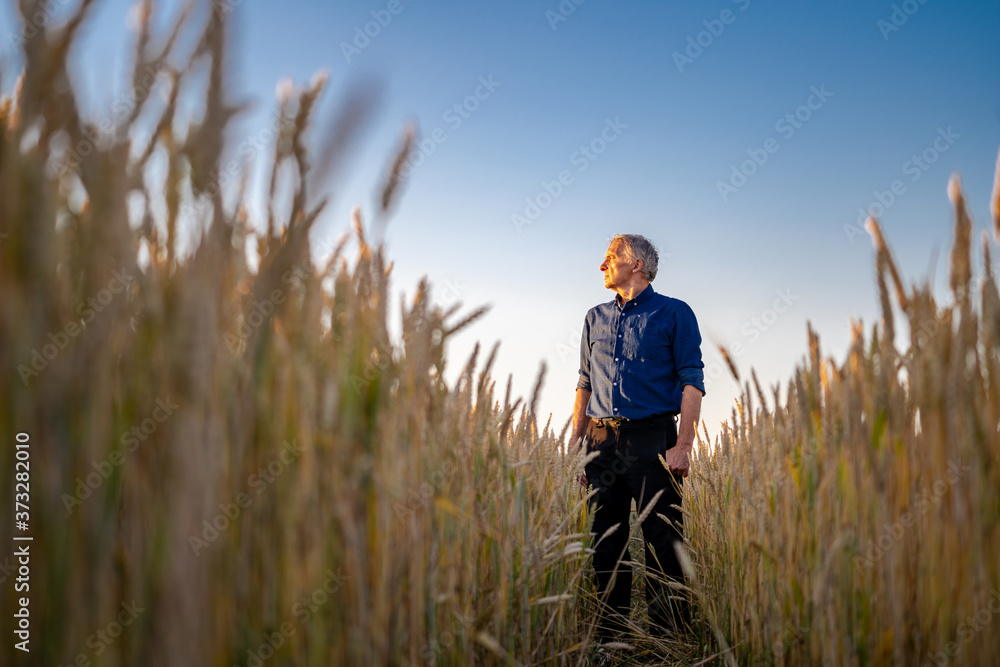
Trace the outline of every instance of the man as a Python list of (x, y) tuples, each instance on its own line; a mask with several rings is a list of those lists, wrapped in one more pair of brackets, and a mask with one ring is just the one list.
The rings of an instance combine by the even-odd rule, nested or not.
[[(640, 516), (648, 514), (641, 525), (645, 544), (646, 594), (651, 624), (667, 631), (683, 631), (689, 608), (662, 580), (683, 581), (683, 574), (673, 546), (682, 541), (682, 519), (680, 487), (687, 473), (705, 388), (700, 348), (701, 338), (693, 310), (683, 301), (655, 293), (650, 284), (657, 274), (658, 252), (646, 237), (626, 233), (613, 237), (601, 266), (606, 287), (617, 293), (614, 300), (592, 308), (586, 315), (581, 342), (580, 376), (575, 400), (572, 441), (600, 454), (587, 464), (582, 482), (595, 487), (593, 530), (596, 542), (593, 560), (599, 597), (605, 603), (598, 626), (601, 639), (612, 639), (625, 630), (630, 607), (632, 577), (628, 550), (629, 520), (633, 498)], [(679, 432), (674, 419), (680, 414)]]

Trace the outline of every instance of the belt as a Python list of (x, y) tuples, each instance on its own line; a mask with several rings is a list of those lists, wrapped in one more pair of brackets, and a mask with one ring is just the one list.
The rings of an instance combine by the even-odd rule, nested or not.
[(631, 419), (619, 417), (592, 418), (592, 421), (603, 427), (611, 426), (617, 428), (624, 424), (638, 427), (655, 424), (668, 418), (672, 419), (678, 414), (675, 412), (669, 412), (649, 417), (637, 419)]

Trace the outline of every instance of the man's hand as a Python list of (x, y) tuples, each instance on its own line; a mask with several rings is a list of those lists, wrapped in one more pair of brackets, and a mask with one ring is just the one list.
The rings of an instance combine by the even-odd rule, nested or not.
[(679, 474), (683, 477), (687, 477), (689, 469), (689, 457), (692, 447), (678, 444), (666, 451), (662, 459), (665, 467), (672, 473)]
[(689, 469), (689, 455), (692, 450), (696, 435), (695, 429), (700, 417), (700, 412), (702, 397), (701, 391), (692, 385), (685, 385), (683, 389), (678, 436), (675, 446), (668, 450), (663, 457), (665, 467), (673, 473), (678, 473), (683, 477), (687, 477)]

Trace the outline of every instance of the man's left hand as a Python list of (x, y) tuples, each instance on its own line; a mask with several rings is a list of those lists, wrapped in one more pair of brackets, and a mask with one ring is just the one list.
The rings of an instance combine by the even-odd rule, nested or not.
[(693, 447), (687, 446), (676, 445), (664, 453), (662, 459), (665, 466), (672, 473), (679, 474), (683, 477), (687, 477), (689, 469), (689, 453)]

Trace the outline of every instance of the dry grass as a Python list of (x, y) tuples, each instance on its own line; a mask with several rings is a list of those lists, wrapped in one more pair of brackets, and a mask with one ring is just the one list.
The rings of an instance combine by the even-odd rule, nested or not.
[[(972, 281), (972, 226), (956, 179), (949, 188), (956, 214), (950, 273), (951, 304), (937, 304), (928, 286), (904, 287), (876, 221), (869, 222), (876, 249), (882, 319), (867, 338), (857, 324), (849, 356), (842, 365), (821, 356), (819, 339), (810, 329), (808, 358), (791, 378), (783, 404), (777, 388), (767, 397), (753, 374), (710, 455), (700, 456), (687, 500), (690, 534), (705, 614), (736, 649), (739, 662), (786, 665), (995, 664), (1000, 651), (1000, 494), (1000, 306), (987, 235), (982, 236), (983, 280)], [(901, 352), (894, 344), (899, 313), (909, 329), (909, 345)]]
[[(587, 518), (572, 459), (560, 453), (560, 436), (537, 421), (533, 406), (497, 393), (488, 369), (473, 356), (455, 387), (442, 381), (446, 340), (480, 313), (459, 317), (433, 305), (429, 285), (421, 284), (411, 302), (401, 304), (401, 331), (389, 335), (390, 265), (365, 239), (360, 216), (322, 269), (311, 262), (308, 235), (325, 201), (313, 195), (343, 160), (344, 147), (369, 109), (364, 96), (351, 97), (325, 137), (308, 128), (324, 78), (281, 97), (267, 231), (251, 229), (241, 190), (235, 208), (226, 207), (239, 183), (222, 188), (224, 130), (236, 112), (224, 83), (225, 12), (212, 12), (201, 27), (186, 13), (172, 35), (198, 32), (194, 52), (181, 55), (178, 40), (150, 35), (151, 6), (143, 5), (135, 58), (137, 102), (100, 141), (79, 113), (65, 58), (88, 2), (62, 31), (42, 32), (25, 45), (26, 69), (14, 97), (3, 101), (0, 126), (0, 357), (8, 379), (0, 386), (0, 432), (31, 437), (32, 631), (30, 662), (54, 666), (83, 658), (99, 665), (256, 665), (251, 653), (281, 665), (570, 664), (583, 656), (588, 602), (579, 595)], [(94, 639), (132, 600), (142, 611), (115, 640)], [(0, 462), (0, 490), (13, 497), (12, 456)], [(7, 640), (0, 652), (5, 663), (24, 657)], [(379, 214), (392, 204), (395, 181), (388, 179)], [(252, 270), (244, 252), (248, 244), (261, 263)], [(193, 228), (196, 244), (184, 253), (184, 235)], [(15, 527), (4, 521), (1, 537), (8, 545)], [(158, 75), (152, 89), (143, 81), (149, 66)], [(13, 609), (13, 589), (4, 587), (5, 608)]]

